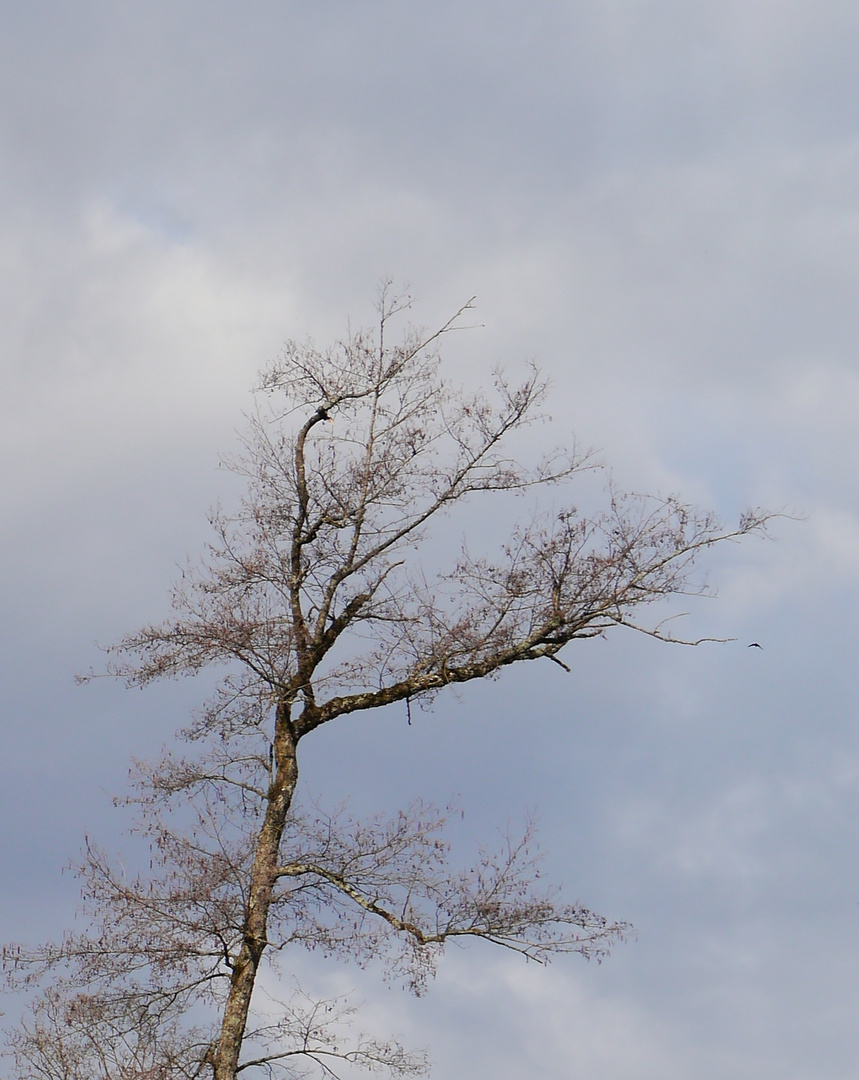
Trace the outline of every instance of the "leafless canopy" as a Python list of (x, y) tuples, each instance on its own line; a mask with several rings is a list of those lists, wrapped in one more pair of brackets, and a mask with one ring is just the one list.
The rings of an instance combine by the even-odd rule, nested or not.
[(21, 1078), (156, 1080), (202, 1076), (231, 1080), (245, 1070), (333, 1075), (339, 1061), (405, 1076), (423, 1071), (426, 1062), (395, 1043), (343, 1035), (344, 1004), (307, 1001), (300, 993), (274, 1011), (251, 1004), (263, 960), (282, 966), (295, 946), (362, 963), (381, 961), (390, 977), (421, 993), (446, 942), (478, 937), (540, 961), (565, 950), (599, 958), (627, 929), (539, 888), (532, 830), (474, 858), (465, 872), (450, 864), (443, 813), (418, 802), (394, 818), (362, 823), (295, 802), (298, 741), (333, 718), (402, 701), (407, 709), (450, 685), (493, 676), (517, 661), (548, 659), (565, 666), (558, 653), (570, 642), (625, 625), (673, 641), (663, 621), (645, 621), (649, 604), (699, 589), (691, 575), (696, 557), (711, 545), (765, 529), (766, 516), (752, 512), (730, 529), (676, 501), (608, 493), (606, 509), (598, 515), (530, 510), (492, 555), (473, 556), (465, 547), (447, 568), (428, 558), (431, 525), (466, 500), (556, 486), (556, 504), (578, 472), (593, 467), (586, 455), (556, 451), (526, 467), (508, 449), (513, 433), (538, 419), (547, 388), (534, 369), (516, 386), (497, 373), (492, 394), (463, 394), (440, 377), (439, 345), (461, 323), (470, 303), (433, 334), (410, 330), (395, 345), (386, 340), (390, 323), (409, 303), (383, 291), (377, 331), (355, 333), (329, 350), (291, 343), (262, 378), (260, 404), (233, 468), (247, 477), (247, 495), (236, 514), (213, 513), (214, 543), (174, 590), (172, 617), (127, 637), (111, 651), (110, 671), (134, 685), (223, 665), (218, 691), (181, 736), (192, 749), (137, 768), (138, 827), (151, 845), (151, 869), (129, 877), (91, 844), (80, 866), (88, 930), (38, 950), (7, 949), (6, 965), (13, 979), (54, 980), (11, 1041)]

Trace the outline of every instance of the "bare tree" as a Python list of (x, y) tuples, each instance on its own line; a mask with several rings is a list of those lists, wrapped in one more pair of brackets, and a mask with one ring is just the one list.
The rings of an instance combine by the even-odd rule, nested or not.
[(479, 937), (539, 961), (564, 950), (599, 958), (627, 929), (539, 888), (532, 830), (480, 854), (465, 872), (450, 865), (442, 812), (418, 802), (392, 819), (364, 823), (295, 802), (299, 741), (335, 718), (400, 702), (410, 711), (449, 685), (490, 677), (519, 661), (554, 660), (568, 643), (626, 626), (672, 641), (666, 622), (641, 620), (648, 606), (673, 595), (703, 591), (691, 575), (696, 556), (714, 544), (764, 530), (767, 517), (755, 511), (730, 529), (676, 501), (608, 493), (607, 509), (594, 516), (567, 509), (529, 513), (493, 555), (474, 556), (466, 549), (443, 571), (426, 565), (431, 524), (469, 498), (565, 486), (593, 463), (584, 455), (557, 451), (527, 467), (507, 450), (513, 434), (537, 418), (547, 389), (535, 370), (518, 386), (496, 373), (493, 394), (463, 394), (441, 379), (439, 349), (471, 304), (431, 335), (410, 329), (396, 345), (387, 340), (390, 321), (409, 304), (384, 290), (375, 333), (356, 332), (327, 351), (291, 342), (261, 380), (261, 402), (233, 468), (248, 478), (247, 494), (236, 514), (213, 513), (214, 543), (174, 590), (172, 617), (127, 637), (111, 652), (110, 671), (134, 686), (224, 665), (216, 694), (181, 735), (193, 750), (138, 767), (133, 801), (153, 858), (148, 872), (130, 877), (90, 844), (80, 865), (88, 930), (37, 950), (7, 949), (6, 966), (14, 978), (53, 980), (12, 1042), (21, 1078), (163, 1078), (204, 1076), (232, 1080), (245, 1069), (333, 1075), (339, 1061), (402, 1076), (419, 1073), (426, 1063), (394, 1043), (343, 1035), (344, 1004), (307, 1001), (299, 993), (279, 1008), (251, 1008), (263, 960), (279, 965), (291, 945), (362, 963), (383, 959), (390, 976), (421, 992), (446, 941)]

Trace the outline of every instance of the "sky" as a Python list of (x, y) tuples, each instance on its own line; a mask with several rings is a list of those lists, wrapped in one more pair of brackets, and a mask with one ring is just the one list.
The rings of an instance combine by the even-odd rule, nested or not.
[(123, 821), (110, 800), (124, 785), (129, 757), (154, 755), (205, 691), (190, 681), (133, 693), (102, 679), (78, 688), (73, 675), (102, 663), (98, 646), (165, 614), (176, 569), (207, 542), (206, 509), (238, 493), (217, 459), (234, 448), (258, 373), (290, 337), (325, 342), (371, 320), (380, 278), (409, 284), (416, 321), (436, 326), (474, 295), (476, 328), (451, 343), (451, 369), (471, 386), (534, 359), (552, 380), (551, 425), (531, 429), (535, 448), (572, 439), (597, 450), (622, 488), (679, 495), (732, 521), (750, 504), (784, 512), (769, 542), (752, 540), (714, 552), (705, 569), (719, 596), (684, 608), (689, 635), (736, 639), (688, 650), (622, 632), (566, 649), (570, 671), (533, 665), (443, 699), (408, 727), (400, 714), (354, 718), (316, 736), (302, 764), (310, 791), (372, 809), (456, 795), (476, 838), (537, 815), (550, 876), (588, 906), (635, 924), (637, 935), (600, 966), (568, 957), (545, 969), (474, 947), (447, 956), (431, 994), (418, 1002), (362, 973), (302, 963), (305, 983), (322, 991), (359, 988), (370, 1024), (429, 1049), (436, 1080), (582, 1077), (588, 1080), (843, 1080), (855, 1076), (859, 1042), (859, 742), (854, 654), (859, 583), (859, 305), (859, 7), (839, 0), (618, 0), (280, 2), (19, 3), (0, 2), (0, 303), (3, 392), (0, 396), (0, 666), (0, 939), (45, 939), (72, 923), (77, 886), (62, 869), (88, 835), (120, 844)]

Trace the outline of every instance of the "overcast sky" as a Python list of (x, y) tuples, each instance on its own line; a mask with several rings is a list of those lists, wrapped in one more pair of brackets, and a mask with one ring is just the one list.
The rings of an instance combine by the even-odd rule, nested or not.
[(233, 448), (256, 374), (290, 337), (327, 340), (369, 320), (380, 277), (410, 283), (417, 322), (438, 324), (474, 294), (481, 327), (455, 340), (454, 369), (471, 383), (532, 358), (553, 378), (552, 427), (533, 428), (534, 441), (579, 440), (598, 449), (623, 487), (681, 495), (732, 520), (749, 504), (805, 517), (776, 523), (774, 543), (751, 541), (715, 554), (708, 569), (720, 597), (689, 609), (688, 633), (738, 639), (689, 651), (619, 634), (567, 649), (571, 671), (530, 665), (415, 717), (360, 717), (316, 736), (303, 761), (307, 786), (327, 800), (351, 795), (366, 808), (457, 794), (477, 837), (537, 812), (551, 875), (587, 905), (635, 924), (639, 935), (599, 968), (571, 957), (544, 969), (474, 948), (450, 955), (429, 998), (416, 1002), (347, 970), (306, 969), (305, 979), (324, 990), (361, 986), (371, 1021), (431, 1050), (436, 1080), (582, 1077), (589, 1080), (849, 1080), (859, 1055), (859, 729), (856, 718), (859, 575), (859, 74), (859, 6), (839, 0), (553, 0), (470, 2), (58, 2), (0, 3), (0, 221), (2, 636), (0, 807), (0, 938), (44, 938), (71, 923), (77, 888), (59, 872), (87, 834), (113, 842), (123, 826), (109, 799), (123, 785), (129, 756), (154, 754), (204, 691), (189, 682), (131, 694), (103, 680), (77, 689), (72, 675), (101, 662), (97, 646), (164, 614), (176, 567), (206, 542), (206, 508), (237, 490), (217, 458)]

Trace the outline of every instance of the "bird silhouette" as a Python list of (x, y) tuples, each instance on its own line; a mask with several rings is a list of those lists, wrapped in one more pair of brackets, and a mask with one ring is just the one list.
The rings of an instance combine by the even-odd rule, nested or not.
[(762, 647), (759, 643), (755, 642), (751, 642), (747, 647), (751, 648), (754, 647), (760, 649), (762, 649)]

